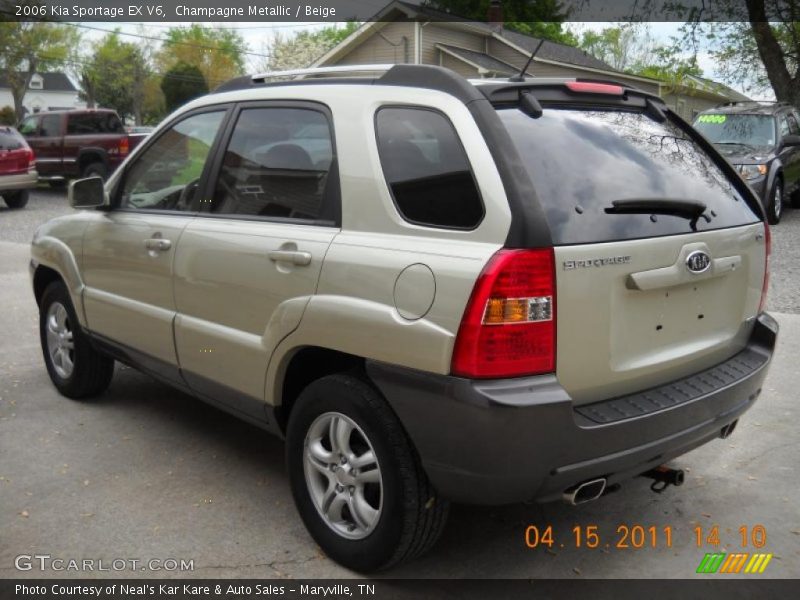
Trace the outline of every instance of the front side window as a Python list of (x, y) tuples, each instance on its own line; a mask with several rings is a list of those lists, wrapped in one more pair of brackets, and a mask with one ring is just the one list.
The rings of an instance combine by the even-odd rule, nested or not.
[(31, 136), (36, 135), (37, 131), (37, 118), (32, 116), (26, 118), (21, 122), (18, 130), (22, 135), (27, 136)]
[(800, 134), (800, 129), (796, 120), (793, 114), (789, 113), (787, 116), (789, 131), (790, 134), (795, 135)]
[(162, 133), (156, 141), (137, 157), (125, 173), (121, 187), (119, 206), (125, 208), (186, 211), (191, 210), (207, 158), (225, 114), (224, 110), (193, 115), (172, 126)]
[(450, 121), (441, 113), (428, 109), (391, 107), (378, 110), (376, 118), (376, 130), (379, 154), (385, 177), (399, 212), (407, 220), (417, 224), (450, 228), (471, 229), (478, 225), (484, 214), (483, 205), (464, 150)]
[(790, 130), (788, 121), (787, 121), (786, 117), (781, 116), (778, 119), (781, 139), (782, 138), (790, 134)]
[(326, 116), (319, 111), (302, 108), (269, 107), (243, 109), (239, 115), (219, 172), (211, 208), (212, 213), (228, 215), (255, 216), (315, 220), (329, 220), (333, 217), (325, 207), (326, 190), (334, 154), (330, 127)]

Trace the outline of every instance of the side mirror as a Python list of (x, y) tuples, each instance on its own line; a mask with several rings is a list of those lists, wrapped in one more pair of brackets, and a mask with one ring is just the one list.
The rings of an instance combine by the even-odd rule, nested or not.
[(68, 201), (71, 207), (76, 208), (93, 208), (107, 206), (109, 205), (109, 197), (105, 190), (103, 178), (97, 176), (87, 178), (78, 180), (71, 182), (68, 191)]
[(800, 135), (791, 134), (783, 137), (783, 146), (800, 146)]

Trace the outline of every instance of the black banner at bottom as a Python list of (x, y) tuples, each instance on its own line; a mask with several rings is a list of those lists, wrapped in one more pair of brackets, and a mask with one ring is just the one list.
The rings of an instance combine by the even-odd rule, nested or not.
[(379, 600), (433, 598), (460, 599), (513, 599), (612, 598), (616, 600), (674, 598), (685, 600), (722, 598), (726, 600), (759, 598), (764, 599), (797, 597), (800, 592), (800, 580), (712, 579), (670, 580), (517, 580), (492, 579), (472, 580), (399, 580), (395, 579), (351, 580), (198, 580), (162, 580), (66, 579), (14, 580), (0, 580), (0, 600), (112, 600), (122, 599), (163, 600), (202, 600), (265, 599), (278, 598), (290, 600), (313, 598), (339, 599), (364, 598)]

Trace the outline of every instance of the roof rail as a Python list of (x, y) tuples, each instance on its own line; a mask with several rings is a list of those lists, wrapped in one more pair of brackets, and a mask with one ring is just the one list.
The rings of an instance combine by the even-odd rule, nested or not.
[(344, 65), (325, 67), (320, 67), (277, 71), (254, 74), (251, 78), (253, 82), (259, 82), (268, 79), (283, 77), (293, 77), (311, 75), (318, 75), (348, 73), (369, 73), (386, 72), (396, 65), (392, 64), (373, 64), (371, 65)]
[(791, 106), (791, 103), (783, 101), (761, 100), (746, 100), (742, 101), (732, 101), (726, 102), (720, 105), (721, 106), (753, 105), (770, 105), (787, 106)]

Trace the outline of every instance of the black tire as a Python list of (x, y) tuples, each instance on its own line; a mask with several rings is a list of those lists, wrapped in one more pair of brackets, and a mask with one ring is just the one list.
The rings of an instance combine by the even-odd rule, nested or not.
[(766, 210), (768, 222), (772, 225), (777, 224), (780, 222), (785, 204), (784, 189), (782, 180), (780, 178), (776, 178), (770, 193), (769, 199)]
[(7, 206), (11, 209), (21, 209), (27, 205), (29, 198), (29, 194), (27, 190), (18, 190), (20, 191), (8, 192), (3, 192), (3, 198)]
[[(40, 339), (45, 363), (50, 379), (62, 395), (75, 399), (86, 398), (100, 394), (108, 388), (114, 372), (114, 360), (96, 351), (91, 345), (88, 338), (81, 328), (65, 284), (59, 280), (47, 286), (40, 303)], [(72, 349), (69, 353), (73, 366), (70, 374), (66, 376), (60, 373), (48, 348), (48, 315), (56, 303), (60, 304), (66, 311), (67, 324), (72, 334)]]
[(81, 173), (82, 178), (97, 176), (101, 177), (104, 181), (108, 175), (108, 170), (106, 166), (103, 162), (98, 161), (87, 164), (83, 169)]
[[(286, 449), (288, 470), (293, 496), (300, 515), (311, 535), (327, 555), (347, 568), (364, 573), (384, 569), (419, 556), (431, 548), (443, 531), (450, 503), (437, 497), (401, 424), (382, 396), (370, 383), (353, 374), (337, 374), (318, 379), (304, 389), (292, 410), (288, 424)], [(306, 435), (318, 417), (332, 412), (345, 415), (359, 427), (373, 450), (380, 468), (383, 488), (380, 512), (373, 530), (361, 539), (348, 539), (333, 529), (318, 511), (307, 483), (304, 468)]]

